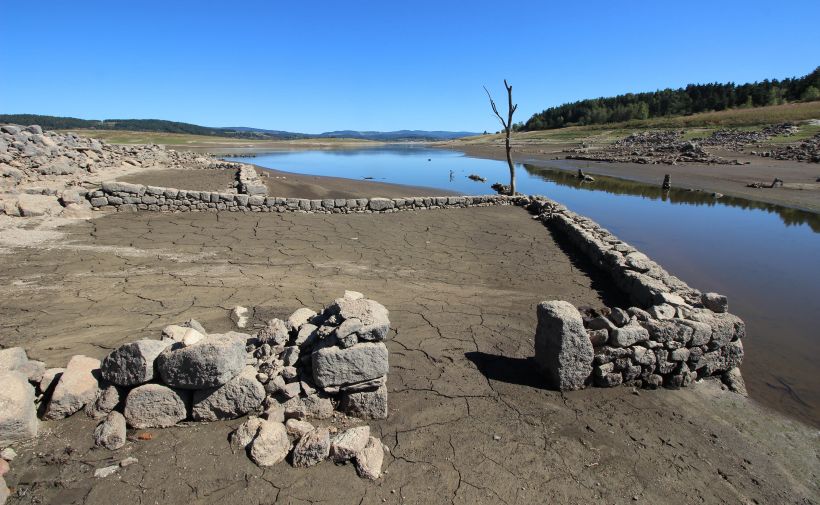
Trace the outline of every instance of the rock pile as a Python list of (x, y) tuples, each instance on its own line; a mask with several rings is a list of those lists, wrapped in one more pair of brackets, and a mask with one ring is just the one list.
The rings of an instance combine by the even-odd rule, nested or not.
[(102, 141), (73, 134), (45, 131), (39, 126), (0, 125), (0, 214), (23, 217), (50, 214), (54, 215), (62, 213), (65, 208), (73, 209), (87, 206), (86, 195), (88, 186), (97, 185), (101, 173), (130, 167), (207, 168), (222, 164), (210, 156), (192, 153), (169, 150), (157, 145), (136, 145), (124, 146), (108, 144)]
[(721, 129), (714, 132), (708, 137), (697, 140), (700, 145), (718, 147), (735, 151), (739, 151), (748, 145), (763, 142), (775, 136), (789, 136), (798, 132), (798, 127), (791, 123), (782, 123), (780, 124), (767, 126), (760, 130)]
[[(385, 419), (388, 415), (387, 393), (388, 351), (384, 342), (391, 328), (387, 308), (357, 292), (348, 291), (319, 313), (303, 307), (284, 320), (271, 319), (254, 335), (236, 332), (209, 335), (196, 320), (163, 328), (161, 339), (145, 339), (119, 346), (101, 361), (81, 355), (72, 357), (65, 369), (46, 369), (43, 363), (29, 360), (21, 348), (0, 350), (0, 379), (5, 386), (0, 393), (0, 446), (36, 436), (38, 429), (36, 402), (44, 404), (43, 419), (54, 420), (65, 418), (84, 409), (89, 416), (101, 420), (93, 435), (96, 444), (115, 451), (126, 443), (126, 427), (137, 429), (170, 427), (187, 420), (206, 421), (233, 419), (253, 413), (263, 417), (252, 417), (232, 436), (259, 465), (267, 466), (281, 461), (292, 452), (294, 466), (311, 466), (331, 456), (336, 462), (354, 461), (361, 476), (377, 479), (381, 472), (382, 443), (370, 436), (367, 426), (354, 428), (336, 436), (336, 427), (315, 427), (306, 420), (334, 421), (342, 414), (360, 419)], [(35, 384), (42, 395), (35, 401)]]
[(803, 161), (815, 163), (820, 163), (820, 133), (803, 141), (797, 145), (787, 145), (773, 150), (754, 153), (764, 157), (769, 157), (780, 160), (784, 160)]
[(701, 143), (694, 141), (686, 141), (681, 139), (683, 131), (665, 130), (655, 130), (645, 132), (633, 133), (609, 146), (595, 150), (584, 148), (577, 148), (566, 151), (573, 154), (566, 155), (566, 159), (615, 162), (625, 162), (647, 164), (674, 164), (685, 162), (740, 165), (739, 161), (725, 159), (711, 154), (703, 150)]

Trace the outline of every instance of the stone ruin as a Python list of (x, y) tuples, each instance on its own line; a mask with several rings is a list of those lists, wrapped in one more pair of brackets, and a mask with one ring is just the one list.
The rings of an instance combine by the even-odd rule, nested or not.
[[(362, 420), (387, 418), (388, 414), (386, 380), (389, 367), (385, 341), (391, 328), (386, 307), (354, 291), (348, 291), (319, 313), (303, 307), (284, 320), (272, 319), (253, 335), (232, 331), (221, 334), (209, 333), (195, 320), (163, 328), (161, 339), (145, 339), (122, 345), (107, 355), (102, 361), (81, 355), (72, 357), (66, 367), (46, 369), (44, 363), (28, 359), (22, 347), (0, 350), (0, 381), (5, 387), (0, 390), (0, 446), (38, 435), (38, 407), (43, 420), (60, 420), (84, 409), (90, 417), (101, 420), (93, 435), (95, 444), (115, 451), (126, 444), (127, 427), (137, 429), (170, 427), (186, 421), (202, 422), (250, 417), (231, 436), (231, 446), (245, 450), (256, 465), (269, 466), (282, 462), (289, 454), (294, 467), (312, 466), (329, 458), (338, 463), (353, 461), (361, 478), (380, 478), (384, 447), (378, 439), (371, 436), (367, 424), (339, 430)], [(115, 472), (117, 467), (98, 469), (102, 476)], [(315, 427), (308, 419), (318, 420)]]
[(644, 254), (615, 236), (592, 220), (568, 210), (565, 206), (541, 197), (521, 198), (517, 203), (525, 207), (547, 226), (565, 236), (593, 266), (606, 274), (614, 284), (633, 303), (632, 307), (577, 308), (565, 301), (543, 301), (537, 308), (538, 322), (535, 338), (535, 360), (553, 387), (560, 390), (576, 390), (591, 384), (602, 387), (611, 387), (623, 384), (649, 388), (665, 387), (674, 388), (684, 387), (701, 378), (718, 376), (734, 391), (745, 395), (745, 386), (739, 370), (744, 354), (745, 323), (738, 317), (728, 312), (728, 302), (725, 296), (715, 293), (702, 293), (668, 272)]

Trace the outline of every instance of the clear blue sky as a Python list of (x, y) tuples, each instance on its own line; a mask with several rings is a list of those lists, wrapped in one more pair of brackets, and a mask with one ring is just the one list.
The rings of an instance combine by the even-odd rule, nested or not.
[(0, 0), (0, 112), (49, 114), (91, 118), (159, 118), (213, 126), (249, 126), (307, 132), (342, 129), (393, 130), (398, 129), (497, 130), (497, 123), (489, 112), (482, 84), (502, 99), (504, 77), (512, 83), (520, 121), (549, 106), (584, 98), (684, 85), (691, 82), (748, 81), (804, 75), (820, 64), (820, 1), (633, 1), (567, 2), (327, 1), (56, 1)]

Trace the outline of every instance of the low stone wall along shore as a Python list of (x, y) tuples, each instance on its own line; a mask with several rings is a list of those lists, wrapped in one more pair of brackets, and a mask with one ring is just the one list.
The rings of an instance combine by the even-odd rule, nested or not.
[(402, 211), (501, 205), (521, 206), (554, 231), (564, 236), (597, 267), (609, 275), (617, 287), (630, 298), (634, 306), (624, 309), (617, 307), (599, 309), (567, 307), (564, 303), (546, 302), (539, 307), (539, 326), (536, 332), (536, 360), (553, 386), (563, 390), (577, 389), (592, 384), (605, 387), (626, 384), (644, 387), (683, 387), (704, 376), (719, 376), (734, 390), (745, 392), (738, 368), (744, 355), (742, 339), (745, 335), (745, 325), (741, 319), (729, 313), (726, 297), (715, 293), (702, 293), (671, 274), (635, 248), (622, 241), (596, 223), (543, 196), (512, 196), (499, 195), (315, 200), (180, 190), (106, 181), (100, 189), (87, 195), (93, 207), (117, 211), (274, 212), (331, 213), (385, 213)]

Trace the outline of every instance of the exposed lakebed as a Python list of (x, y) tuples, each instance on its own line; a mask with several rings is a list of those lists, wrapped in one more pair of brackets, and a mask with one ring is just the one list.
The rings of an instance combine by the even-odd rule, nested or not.
[[(596, 175), (595, 183), (581, 183), (566, 169), (572, 166), (560, 160), (542, 165), (519, 165), (516, 172), (519, 192), (545, 195), (600, 223), (619, 237), (639, 248), (690, 285), (705, 291), (717, 291), (729, 296), (731, 310), (747, 322), (746, 358), (742, 367), (752, 398), (816, 426), (820, 424), (820, 385), (815, 357), (820, 349), (816, 318), (820, 311), (820, 215), (731, 197), (716, 198), (709, 193), (681, 190), (662, 193), (659, 187)], [(278, 152), (259, 154), (252, 158), (228, 158), (288, 172), (359, 179), (371, 178), (376, 181), (435, 188), (466, 194), (488, 194), (492, 182), (509, 182), (506, 162), (465, 157), (463, 153), (418, 147), (387, 147), (351, 150)], [(467, 179), (470, 173), (488, 178), (486, 184)]]

